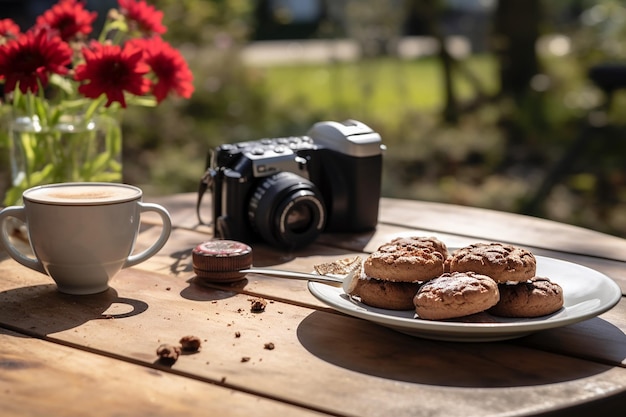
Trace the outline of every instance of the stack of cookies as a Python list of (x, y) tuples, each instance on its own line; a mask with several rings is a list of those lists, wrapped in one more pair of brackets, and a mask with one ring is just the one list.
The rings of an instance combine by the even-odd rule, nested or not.
[(375, 307), (396, 310), (405, 310), (414, 309), (413, 298), (424, 282), (431, 280), (441, 275), (444, 270), (444, 264), (448, 256), (448, 251), (445, 244), (434, 238), (397, 238), (388, 243), (384, 244), (366, 258), (363, 264), (360, 276), (352, 281), (349, 294), (358, 298), (365, 304)]
[(563, 293), (561, 287), (547, 278), (536, 277), (536, 260), (533, 254), (526, 249), (502, 243), (476, 243), (449, 253), (444, 243), (433, 237), (411, 237), (395, 239), (382, 245), (364, 261), (360, 276), (351, 283), (348, 293), (365, 304), (375, 307), (396, 310), (415, 310), (420, 319), (441, 320), (461, 317), (486, 311), (494, 315), (508, 317), (537, 317), (553, 313), (563, 307)]
[[(516, 246), (496, 242), (492, 243), (477, 243), (458, 249), (447, 258), (445, 266), (446, 273), (436, 280), (423, 285), (414, 298), (416, 312), (423, 319), (440, 319), (453, 318), (485, 311), (495, 315), (507, 317), (536, 317), (550, 314), (560, 309), (563, 304), (562, 288), (548, 279), (536, 277), (536, 259), (530, 251)], [(439, 278), (446, 282), (438, 282)]]

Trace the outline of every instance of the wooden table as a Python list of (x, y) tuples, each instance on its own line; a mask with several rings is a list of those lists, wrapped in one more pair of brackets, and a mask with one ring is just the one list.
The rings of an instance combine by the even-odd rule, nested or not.
[[(108, 292), (91, 296), (61, 295), (46, 276), (26, 269), (0, 253), (0, 415), (88, 416), (421, 416), (614, 415), (623, 415), (626, 408), (626, 302), (623, 297), (616, 307), (596, 318), (508, 341), (481, 343), (444, 342), (413, 337), (335, 311), (309, 294), (306, 282), (254, 275), (235, 285), (199, 286), (191, 267), (191, 248), (212, 237), (209, 227), (197, 226), (193, 193), (144, 200), (158, 202), (170, 209), (176, 228), (164, 249), (149, 261), (116, 275)], [(611, 277), (626, 292), (626, 240), (540, 219), (473, 208), (405, 200), (382, 199), (379, 228), (373, 234), (324, 236), (308, 248), (290, 254), (255, 244), (255, 266), (269, 266), (307, 272), (317, 263), (369, 252), (395, 235), (406, 233), (438, 237), (453, 247), (481, 241), (497, 240), (525, 246), (536, 254), (566, 260), (590, 267)], [(158, 362), (155, 350), (162, 343), (176, 344), (185, 335), (199, 336), (203, 343), (200, 353), (182, 355), (171, 367)], [(147, 244), (158, 235), (157, 219), (145, 218), (138, 246)], [(264, 313), (251, 312), (251, 299), (263, 297), (268, 303)]]

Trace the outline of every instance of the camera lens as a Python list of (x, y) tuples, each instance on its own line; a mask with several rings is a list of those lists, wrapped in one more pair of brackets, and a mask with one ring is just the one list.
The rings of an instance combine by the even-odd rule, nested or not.
[(326, 218), (325, 211), (321, 196), (315, 185), (311, 182), (291, 172), (280, 172), (271, 176), (264, 178), (256, 188), (249, 202), (248, 215), (253, 229), (268, 243), (281, 247), (296, 248), (305, 246), (313, 242), (324, 229)]

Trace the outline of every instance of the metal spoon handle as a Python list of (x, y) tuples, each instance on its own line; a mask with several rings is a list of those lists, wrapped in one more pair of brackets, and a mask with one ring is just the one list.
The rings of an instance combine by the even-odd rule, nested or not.
[(276, 276), (280, 277), (311, 281), (325, 283), (342, 284), (344, 280), (343, 277), (339, 277), (326, 275), (319, 275), (315, 274), (281, 270), (262, 268), (250, 268), (239, 271), (243, 273), (252, 273)]

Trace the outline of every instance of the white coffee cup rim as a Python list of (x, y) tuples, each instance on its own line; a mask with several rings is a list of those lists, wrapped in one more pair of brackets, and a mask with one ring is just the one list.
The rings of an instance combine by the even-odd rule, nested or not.
[[(33, 187), (28, 189), (23, 192), (23, 199), (30, 202), (42, 204), (53, 205), (80, 206), (100, 205), (117, 204), (140, 199), (142, 196), (142, 189), (128, 184), (103, 182), (69, 182), (63, 183), (47, 184)], [(52, 197), (48, 195), (38, 195), (41, 190), (46, 190), (56, 188), (92, 188), (94, 187), (104, 187), (129, 190), (129, 194), (113, 197), (100, 197), (64, 199)]]

